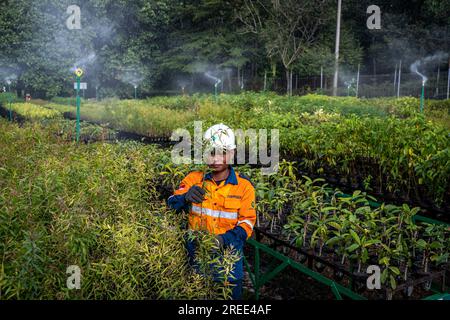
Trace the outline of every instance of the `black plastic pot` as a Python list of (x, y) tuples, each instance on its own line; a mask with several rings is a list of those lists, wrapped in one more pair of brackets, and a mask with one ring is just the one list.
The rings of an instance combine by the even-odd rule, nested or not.
[(405, 287), (403, 291), (403, 294), (405, 298), (407, 297), (411, 297), (413, 293), (414, 289), (414, 286), (413, 285), (409, 285)]
[(315, 267), (318, 272), (323, 272), (324, 268), (325, 270), (326, 265), (319, 261), (315, 263)]
[(306, 262), (307, 258), (307, 256), (303, 254), (298, 254), (298, 260), (301, 264), (302, 263)]
[(339, 281), (343, 279), (344, 275), (344, 273), (338, 270), (335, 270), (334, 274), (334, 278), (337, 280), (339, 280)]
[(427, 281), (423, 283), (423, 289), (429, 291), (431, 288), (432, 282), (431, 280), (427, 280)]

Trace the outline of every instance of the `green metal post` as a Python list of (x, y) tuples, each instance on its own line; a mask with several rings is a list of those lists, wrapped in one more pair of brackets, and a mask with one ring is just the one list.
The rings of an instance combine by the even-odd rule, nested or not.
[(421, 114), (423, 112), (424, 104), (424, 89), (425, 85), (423, 82), (422, 84), (421, 96), (420, 103), (420, 110)]
[(260, 278), (260, 254), (259, 247), (255, 247), (255, 269), (254, 273), (255, 285), (255, 299), (258, 300), (259, 298), (260, 281), (259, 276)]
[[(344, 295), (352, 299), (365, 300), (366, 298), (339, 284), (321, 274), (316, 272), (300, 263), (297, 262), (277, 251), (253, 239), (249, 239), (247, 243), (255, 248), (255, 254), (254, 269), (253, 276), (248, 264), (244, 258), (244, 260), (249, 272), (251, 280), (254, 286), (255, 292), (255, 299), (259, 299), (260, 288), (289, 266), (297, 270), (323, 284), (329, 287), (337, 299), (342, 299)], [(264, 274), (261, 274), (260, 267), (260, 254), (261, 250), (265, 253), (279, 260), (281, 264)]]
[(136, 101), (137, 97), (137, 86), (134, 86), (135, 95), (134, 99), (135, 98)]
[(79, 141), (80, 131), (80, 102), (81, 104), (79, 92), (80, 90), (80, 78), (81, 77), (77, 76), (77, 84), (76, 95), (77, 93), (76, 100), (77, 111), (76, 128), (76, 139), (77, 143)]

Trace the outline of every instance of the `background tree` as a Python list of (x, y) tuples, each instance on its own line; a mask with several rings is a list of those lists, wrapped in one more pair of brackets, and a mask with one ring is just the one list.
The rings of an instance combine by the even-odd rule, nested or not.
[(328, 0), (312, 1), (301, 1), (291, 0), (281, 1), (277, 0), (273, 1), (265, 0), (244, 0), (243, 8), (236, 15), (243, 24), (243, 32), (257, 34), (263, 41), (265, 45), (268, 58), (279, 57), (285, 69), (287, 83), (286, 90), (288, 94), (292, 94), (292, 77), (294, 64), (299, 60), (309, 47), (316, 43), (318, 36), (320, 26), (324, 24), (329, 17), (331, 12)]

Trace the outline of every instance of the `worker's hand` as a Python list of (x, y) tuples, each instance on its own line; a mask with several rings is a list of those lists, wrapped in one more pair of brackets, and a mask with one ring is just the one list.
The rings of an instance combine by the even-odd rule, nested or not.
[(198, 186), (192, 186), (188, 191), (185, 196), (185, 199), (189, 202), (197, 203), (201, 203), (204, 199), (205, 190)]

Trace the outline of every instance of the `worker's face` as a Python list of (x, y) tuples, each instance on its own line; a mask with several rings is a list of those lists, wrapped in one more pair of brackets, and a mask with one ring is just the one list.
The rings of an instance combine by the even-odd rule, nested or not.
[(220, 172), (227, 169), (228, 165), (231, 164), (234, 156), (234, 150), (223, 151), (221, 150), (215, 150), (217, 151), (212, 150), (207, 159), (207, 163), (209, 168), (216, 172)]

